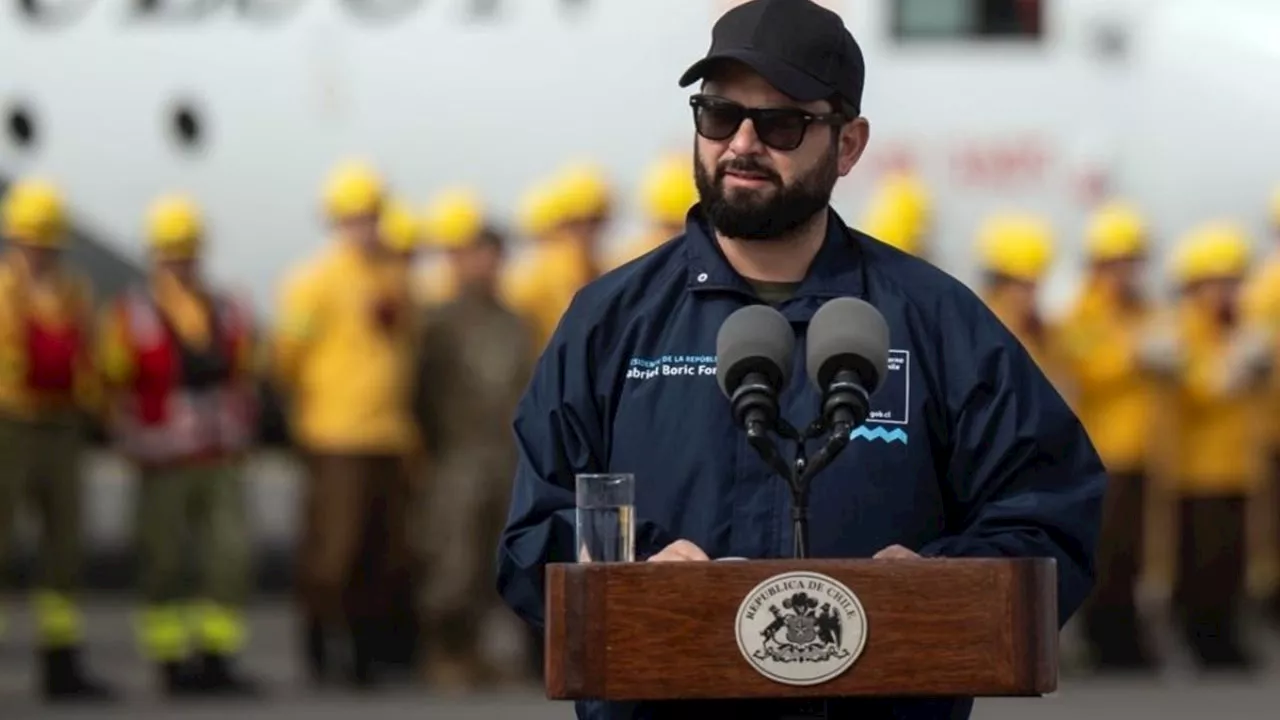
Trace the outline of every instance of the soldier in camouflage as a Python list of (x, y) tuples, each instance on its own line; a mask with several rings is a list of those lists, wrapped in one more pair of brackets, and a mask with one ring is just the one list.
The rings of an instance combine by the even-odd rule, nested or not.
[(504, 256), (503, 239), (498, 231), (486, 228), (447, 249), (459, 292), (454, 299), (429, 311), (421, 336), (416, 411), (432, 466), (424, 499), (424, 553), (429, 571), (423, 601), (427, 646), (427, 681), (443, 689), (468, 689), (497, 678), (501, 671), (482, 658), (479, 630), (501, 605), (492, 580), (497, 541), (504, 525), (517, 456), (510, 425), (514, 410), (530, 376), (537, 352), (533, 328), (500, 300), (499, 282)]

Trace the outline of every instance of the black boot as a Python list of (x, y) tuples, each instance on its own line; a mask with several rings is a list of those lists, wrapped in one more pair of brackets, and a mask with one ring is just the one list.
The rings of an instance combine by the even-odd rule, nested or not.
[(159, 668), (160, 683), (164, 693), (171, 697), (193, 696), (201, 693), (205, 689), (198, 667), (194, 667), (190, 662), (170, 661), (161, 664)]
[(42, 655), (42, 674), (43, 694), (48, 701), (107, 701), (115, 699), (111, 689), (85, 671), (81, 662), (80, 649), (74, 646), (43, 650)]
[(313, 618), (308, 620), (304, 632), (303, 644), (304, 648), (304, 658), (309, 676), (315, 685), (322, 685), (328, 680), (327, 636), (324, 624), (318, 620)]
[(372, 689), (377, 683), (376, 671), (376, 663), (378, 651), (378, 640), (376, 632), (376, 625), (366, 620), (350, 622), (351, 650), (351, 682), (356, 688), (364, 690)]
[(219, 654), (207, 653), (201, 656), (202, 678), (206, 691), (215, 694), (225, 695), (256, 696), (261, 694), (261, 688), (255, 680), (237, 670), (231, 658)]

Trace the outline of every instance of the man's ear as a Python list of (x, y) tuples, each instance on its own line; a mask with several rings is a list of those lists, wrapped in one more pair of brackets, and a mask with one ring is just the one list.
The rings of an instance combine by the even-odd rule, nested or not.
[(869, 141), (869, 122), (863, 117), (858, 117), (840, 127), (838, 145), (838, 170), (841, 177), (847, 175), (859, 161), (865, 150)]

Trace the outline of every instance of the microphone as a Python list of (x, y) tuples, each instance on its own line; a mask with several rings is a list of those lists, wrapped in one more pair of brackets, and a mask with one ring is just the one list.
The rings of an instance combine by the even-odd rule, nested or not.
[(776, 426), (779, 417), (778, 396), (788, 381), (795, 341), (794, 332), (789, 322), (780, 312), (766, 305), (750, 305), (733, 312), (721, 325), (717, 337), (717, 380), (721, 390), (731, 403), (735, 421), (752, 436), (761, 436)]
[(885, 318), (874, 306), (860, 299), (847, 297), (834, 299), (824, 304), (811, 319), (806, 339), (806, 369), (809, 377), (823, 395), (823, 418), (829, 427), (837, 429), (846, 434), (864, 422), (869, 412), (869, 399), (885, 378), (888, 363), (889, 329)]

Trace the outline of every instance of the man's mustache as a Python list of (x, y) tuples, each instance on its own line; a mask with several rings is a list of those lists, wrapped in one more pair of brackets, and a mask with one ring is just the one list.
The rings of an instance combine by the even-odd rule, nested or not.
[(758, 175), (777, 185), (781, 185), (781, 179), (776, 172), (755, 161), (743, 158), (738, 158), (722, 164), (717, 168), (716, 179), (718, 183), (722, 181), (727, 173), (731, 172)]

